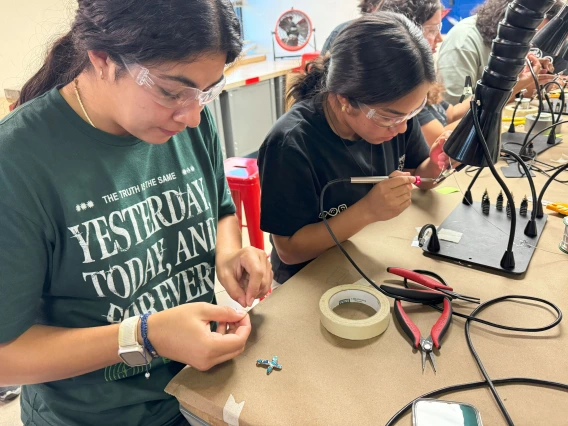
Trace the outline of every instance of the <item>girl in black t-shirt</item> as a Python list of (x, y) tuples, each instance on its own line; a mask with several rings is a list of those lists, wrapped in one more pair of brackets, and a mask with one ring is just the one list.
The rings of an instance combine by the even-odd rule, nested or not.
[[(330, 54), (309, 65), (306, 73), (295, 82), (288, 94), (296, 101), (294, 107), (282, 117), (268, 135), (259, 152), (259, 164), (262, 186), (261, 229), (272, 234), (274, 248), (272, 258), (275, 282), (282, 283), (334, 244), (321, 219), (325, 213), (339, 241), (346, 240), (372, 222), (388, 220), (399, 215), (411, 204), (411, 193), (416, 176), (437, 177), (448, 160), (442, 149), (443, 139), (438, 140), (430, 149), (424, 140), (415, 117), (425, 104), (428, 92), (436, 80), (431, 50), (420, 28), (402, 15), (386, 12), (360, 17), (344, 29), (333, 44)], [(323, 214), (319, 208), (319, 197), (324, 184), (333, 179), (368, 175), (393, 177), (376, 185), (338, 185), (331, 187), (326, 194)], [(431, 185), (422, 183), (421, 188), (426, 189)]]

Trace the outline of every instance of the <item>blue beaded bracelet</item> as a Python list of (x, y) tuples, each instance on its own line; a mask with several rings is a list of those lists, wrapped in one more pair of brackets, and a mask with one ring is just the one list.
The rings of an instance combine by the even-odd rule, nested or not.
[(143, 340), (144, 346), (153, 358), (158, 358), (159, 356), (148, 338), (148, 325), (147, 320), (151, 313), (152, 312), (148, 312), (140, 315), (141, 321), (141, 333)]

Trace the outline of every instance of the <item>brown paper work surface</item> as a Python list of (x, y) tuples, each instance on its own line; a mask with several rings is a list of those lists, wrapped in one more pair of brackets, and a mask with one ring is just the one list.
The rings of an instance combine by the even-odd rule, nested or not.
[[(429, 363), (422, 375), (420, 353), (415, 351), (392, 316), (390, 325), (383, 335), (366, 341), (350, 341), (335, 337), (325, 330), (319, 320), (319, 300), (324, 292), (334, 286), (358, 281), (360, 277), (337, 248), (323, 254), (251, 311), (253, 330), (244, 354), (207, 372), (186, 368), (168, 385), (166, 391), (176, 396), (185, 408), (213, 425), (223, 425), (223, 407), (231, 394), (238, 403), (245, 401), (238, 425), (286, 426), (293, 425), (383, 425), (403, 406), (424, 393), (448, 386), (482, 380), (482, 376), (468, 348), (464, 333), (464, 320), (455, 316), (439, 351), (435, 352), (438, 373), (435, 375)], [(523, 279), (496, 275), (423, 256), (421, 249), (410, 247), (416, 227), (429, 223), (439, 225), (462, 199), (461, 193), (445, 195), (416, 191), (412, 206), (400, 216), (388, 222), (371, 225), (345, 243), (345, 247), (363, 270), (379, 284), (397, 278), (385, 272), (388, 266), (431, 270), (441, 274), (457, 292), (479, 297), (484, 301), (503, 295), (520, 294), (548, 299), (566, 313), (568, 309), (568, 255), (562, 255), (558, 248), (564, 228), (561, 217), (551, 212), (537, 250)], [(476, 324), (471, 325), (472, 342), (491, 378), (528, 377), (568, 383), (568, 339), (564, 323), (554, 329), (538, 334), (507, 332)], [(510, 385), (497, 388), (516, 425), (568, 425), (568, 392), (523, 385)], [(483, 319), (519, 327), (533, 327), (547, 325), (555, 318), (552, 309), (530, 303), (505, 302), (487, 309), (481, 315)], [(441, 399), (473, 403), (480, 411), (484, 424), (489, 426), (506, 424), (489, 390), (483, 389), (446, 394)], [(427, 307), (405, 304), (407, 312), (426, 337), (439, 314)], [(500, 188), (486, 169), (473, 189), (474, 200), (479, 201), (486, 187), (494, 203)], [(568, 189), (563, 185), (554, 182), (546, 193), (545, 200), (568, 203)], [(517, 201), (530, 194), (526, 180), (506, 179)], [(256, 359), (271, 359), (276, 354), (283, 369), (267, 376), (265, 369), (255, 366)], [(542, 155), (542, 159), (558, 158), (568, 150), (561, 145)], [(471, 178), (462, 172), (456, 178), (464, 191)], [(453, 304), (454, 311), (469, 313), (471, 308), (456, 300)], [(537, 173), (537, 192), (546, 180)], [(455, 178), (449, 178), (443, 185), (458, 187)], [(398, 424), (411, 425), (408, 414)]]

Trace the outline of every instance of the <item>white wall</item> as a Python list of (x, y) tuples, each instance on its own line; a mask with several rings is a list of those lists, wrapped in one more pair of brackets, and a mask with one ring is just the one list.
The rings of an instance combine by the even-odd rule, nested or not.
[(18, 88), (40, 68), (50, 43), (68, 30), (77, 6), (76, 0), (0, 0), (0, 98), (4, 97), (4, 88)]
[[(245, 34), (245, 38), (254, 42), (258, 45), (257, 53), (265, 53), (272, 57), (272, 37), (271, 33), (274, 29), (279, 16), (292, 7), (303, 11), (309, 16), (316, 30), (317, 47), (320, 51), (326, 39), (333, 29), (341, 23), (359, 17), (358, 0), (251, 0), (247, 0), (247, 5), (243, 9), (243, 15)], [(293, 54), (282, 51), (277, 45), (277, 55)], [(311, 50), (306, 47), (305, 51)], [(309, 42), (313, 43), (313, 39)]]
[[(18, 88), (35, 73), (42, 63), (49, 46), (56, 38), (67, 31), (77, 6), (76, 0), (0, 0), (0, 98), (4, 97), (4, 88), (14, 87)], [(271, 33), (279, 16), (293, 6), (308, 13), (317, 31), (318, 48), (321, 49), (325, 40), (336, 25), (359, 16), (358, 0), (297, 0), (296, 2), (288, 0), (247, 0), (247, 6), (243, 8), (245, 27), (245, 38), (256, 42), (261, 52), (272, 54)], [(281, 55), (286, 54), (278, 48)]]

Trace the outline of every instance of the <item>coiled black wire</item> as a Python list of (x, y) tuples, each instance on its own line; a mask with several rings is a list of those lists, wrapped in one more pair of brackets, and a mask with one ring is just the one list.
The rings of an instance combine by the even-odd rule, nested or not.
[(568, 384), (561, 383), (531, 378), (514, 378), (498, 379), (492, 380), (486, 371), (481, 360), (474, 347), (470, 333), (470, 324), (472, 319), (483, 310), (492, 305), (508, 300), (515, 300), (515, 299), (535, 301), (547, 305), (557, 312), (557, 318), (553, 323), (545, 327), (530, 329), (517, 328), (501, 326), (495, 327), (523, 332), (538, 332), (550, 329), (559, 324), (562, 319), (562, 314), (559, 308), (552, 303), (546, 300), (534, 297), (517, 295), (510, 295), (492, 299), (481, 304), (474, 310), (466, 321), (465, 326), (465, 335), (468, 346), (479, 368), (485, 379), (484, 381), (465, 383), (442, 388), (422, 395), (407, 404), (392, 417), (386, 424), (386, 426), (394, 425), (398, 421), (411, 409), (414, 402), (419, 399), (424, 398), (434, 398), (446, 394), (485, 387), (489, 387), (508, 425), (514, 426), (513, 421), (505, 407), (496, 389), (497, 386), (517, 384), (546, 386), (561, 390), (568, 391)]

